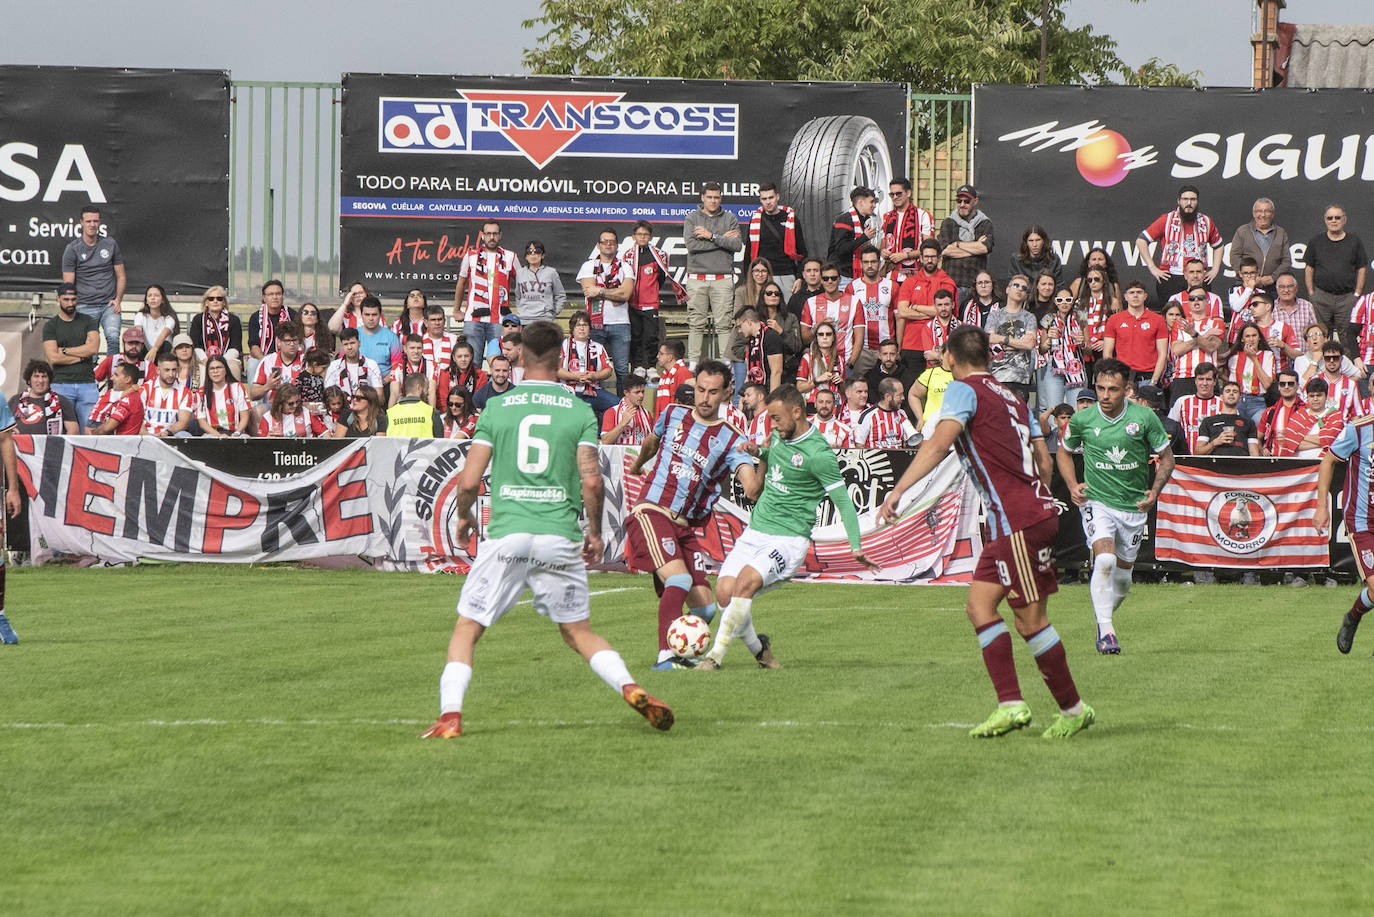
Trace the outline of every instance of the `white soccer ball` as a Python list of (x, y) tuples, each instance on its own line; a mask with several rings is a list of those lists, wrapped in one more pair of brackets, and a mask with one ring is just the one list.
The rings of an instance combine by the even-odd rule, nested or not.
[(688, 614), (675, 619), (671, 624), (667, 633), (667, 643), (669, 648), (680, 657), (697, 657), (703, 655), (709, 650), (711, 641), (711, 630), (706, 621), (696, 615)]

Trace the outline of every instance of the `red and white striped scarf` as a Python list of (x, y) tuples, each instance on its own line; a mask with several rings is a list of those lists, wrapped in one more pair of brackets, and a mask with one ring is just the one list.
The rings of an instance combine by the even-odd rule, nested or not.
[(227, 308), (220, 311), (218, 319), (214, 319), (207, 309), (203, 314), (203, 334), (206, 356), (222, 355), (228, 348), (230, 328), (229, 314)]
[[(788, 257), (795, 261), (803, 259), (803, 255), (798, 252), (796, 242), (796, 217), (794, 209), (785, 205), (779, 208), (786, 214), (783, 224), (784, 234), (784, 250)], [(751, 217), (749, 225), (749, 260), (757, 259), (761, 238), (761, 231), (764, 209), (760, 206)]]
[[(850, 229), (857, 240), (865, 237), (864, 226), (864, 220), (852, 207), (845, 215), (835, 222), (835, 229)], [(862, 276), (861, 258), (862, 244), (855, 249), (853, 256), (850, 276), (855, 277)], [(848, 219), (847, 225), (845, 219), (846, 215)]]
[(57, 394), (50, 389), (42, 396), (34, 395), (30, 389), (26, 387), (16, 407), (16, 420), (22, 424), (29, 425), (45, 422), (47, 434), (59, 434), (63, 433), (61, 403)]
[[(609, 265), (599, 257), (594, 261), (593, 272), (594, 281), (601, 289), (618, 288), (623, 281), (622, 269), (623, 265), (621, 259), (613, 258)], [(602, 314), (603, 300), (599, 298), (586, 302), (592, 328), (604, 328), (604, 319)]]
[(259, 348), (264, 353), (269, 353), (274, 349), (277, 326), (291, 321), (290, 311), (287, 306), (283, 303), (275, 319), (271, 317), (268, 307), (265, 303), (260, 308), (258, 313), (259, 325)]
[[(647, 247), (663, 275), (671, 285), (676, 300), (679, 305), (685, 304), (687, 300), (687, 291), (675, 278), (669, 268), (667, 257), (664, 252), (653, 245)], [(623, 268), (629, 271), (629, 275), (637, 278), (639, 269), (639, 245), (631, 244), (620, 257)]]
[(1052, 318), (1053, 326), (1058, 332), (1058, 337), (1053, 343), (1050, 355), (1050, 364), (1054, 373), (1063, 377), (1069, 387), (1085, 385), (1085, 371), (1081, 348), (1073, 340), (1074, 335), (1081, 332), (1076, 315), (1071, 313), (1066, 316), (1057, 314)]
[(514, 268), (513, 261), (507, 264), (507, 249), (498, 249), (494, 251), (483, 250), (474, 252), (469, 255), (473, 260), (471, 271), (472, 283), (468, 307), (489, 308), (488, 317), (476, 320), (499, 324), (501, 320), (501, 313), (510, 301), (510, 283)]
[[(1176, 209), (1166, 217), (1162, 241), (1161, 266), (1177, 274), (1182, 274), (1184, 262), (1193, 258), (1197, 258), (1210, 267), (1210, 250), (1206, 243), (1211, 234), (1212, 226), (1210, 219), (1202, 213), (1196, 213), (1191, 232), (1186, 234), (1180, 212)], [(1202, 240), (1201, 244), (1193, 243), (1198, 247), (1185, 249), (1184, 242), (1185, 235), (1195, 240)]]

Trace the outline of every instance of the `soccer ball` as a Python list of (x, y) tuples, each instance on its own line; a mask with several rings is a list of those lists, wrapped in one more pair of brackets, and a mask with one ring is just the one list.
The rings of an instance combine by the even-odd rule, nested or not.
[(695, 657), (703, 655), (710, 649), (711, 631), (706, 621), (696, 615), (688, 614), (675, 619), (669, 627), (667, 634), (667, 645), (676, 655), (684, 657)]

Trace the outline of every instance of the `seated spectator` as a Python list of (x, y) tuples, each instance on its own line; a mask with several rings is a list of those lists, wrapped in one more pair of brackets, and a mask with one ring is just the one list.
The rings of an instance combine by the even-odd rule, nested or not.
[(156, 376), (144, 382), (141, 393), (144, 411), (143, 435), (166, 436), (190, 435), (189, 429), (198, 405), (198, 390), (179, 386), (177, 376), (177, 358), (173, 355), (164, 355), (158, 359), (156, 366)]
[(491, 372), (490, 378), (474, 393), (473, 400), (474, 405), (479, 411), (485, 410), (489, 399), (497, 395), (502, 394), (514, 388), (514, 384), (511, 380), (511, 361), (502, 354), (492, 358), (490, 366)]
[(88, 432), (93, 435), (139, 435), (145, 421), (140, 389), (142, 378), (139, 368), (133, 364), (119, 364), (113, 370), (111, 376), (111, 386), (100, 398), (88, 421)]
[(189, 334), (182, 333), (175, 336), (172, 342), (172, 352), (177, 361), (177, 383), (181, 388), (199, 389), (203, 383), (203, 362), (196, 357), (195, 346)]
[(918, 440), (919, 434), (902, 409), (904, 389), (900, 379), (884, 379), (879, 388), (879, 402), (869, 408), (861, 415), (854, 431), (854, 445), (861, 448), (878, 449), (902, 448)]
[(346, 395), (357, 391), (360, 386), (366, 385), (374, 389), (380, 389), (382, 385), (382, 376), (377, 364), (361, 354), (357, 329), (345, 328), (337, 335), (340, 347), (339, 355), (330, 365), (326, 372), (325, 381), (326, 386), (336, 385), (344, 391)]
[(286, 383), (278, 388), (269, 411), (260, 419), (257, 435), (261, 437), (316, 438), (329, 436), (329, 431), (321, 418), (308, 412), (304, 407), (299, 389), (294, 384)]
[(516, 328), (503, 334), (499, 340), (500, 353), (506, 357), (511, 366), (511, 379), (514, 384), (520, 384), (524, 377), (524, 371), (522, 363), (522, 339), (520, 330)]
[(1328, 400), (1325, 383), (1318, 378), (1307, 383), (1306, 390), (1307, 401), (1306, 408), (1312, 424), (1304, 430), (1301, 424), (1291, 424), (1287, 432), (1289, 439), (1301, 436), (1291, 446), (1294, 456), (1301, 458), (1318, 458), (1331, 444), (1340, 433), (1346, 422), (1340, 411)]
[[(1276, 377), (1276, 387), (1279, 394), (1277, 401), (1263, 412), (1257, 424), (1258, 434), (1260, 438), (1262, 455), (1278, 457), (1293, 457), (1296, 453), (1296, 446), (1302, 435), (1311, 428), (1313, 418), (1308, 413), (1307, 406), (1299, 396), (1297, 374), (1291, 370), (1280, 370)], [(1288, 433), (1291, 426), (1297, 437), (1289, 442)], [(1325, 384), (1315, 379), (1321, 386), (1323, 401), (1325, 397)]]
[(1260, 456), (1260, 451), (1258, 435), (1254, 423), (1237, 410), (1241, 395), (1241, 388), (1234, 380), (1227, 380), (1221, 388), (1221, 407), (1217, 413), (1201, 420), (1196, 440), (1196, 455)]
[(116, 363), (125, 362), (137, 364), (146, 378), (152, 369), (152, 362), (147, 358), (148, 354), (144, 332), (136, 327), (122, 331), (122, 349), (120, 353), (106, 355), (95, 368), (94, 372), (97, 383), (108, 386), (111, 369)]
[(1345, 355), (1344, 347), (1337, 341), (1330, 340), (1322, 345), (1323, 372), (1313, 377), (1326, 381), (1328, 389), (1328, 399), (1336, 410), (1346, 417), (1359, 399), (1357, 376), (1353, 377), (1344, 372), (1345, 366), (1349, 362)]
[(257, 363), (253, 383), (247, 393), (253, 402), (270, 402), (280, 385), (288, 383), (299, 385), (298, 380), (304, 369), (304, 361), (300, 347), (301, 328), (295, 322), (285, 322), (280, 325), (274, 333), (270, 342), (273, 349)]
[[(518, 343), (523, 320), (518, 316), (513, 314), (508, 314), (502, 317), (500, 338), (488, 339), (483, 357), (483, 364), (487, 364), (491, 357), (499, 353), (504, 353), (509, 357), (508, 348), (504, 345), (508, 336), (515, 335), (511, 340)], [(516, 384), (520, 381), (519, 374), (514, 373), (515, 369), (521, 369), (518, 360), (513, 360), (513, 377)]]
[(349, 411), (333, 432), (336, 438), (359, 438), (384, 435), (388, 425), (388, 418), (377, 389), (363, 384), (349, 398)]
[(383, 435), (394, 437), (421, 438), (440, 438), (443, 434), (443, 424), (440, 414), (427, 399), (431, 389), (428, 375), (423, 372), (411, 372), (404, 377), (402, 387), (402, 397), (384, 413), (385, 429)]
[(206, 380), (200, 394), (196, 415), (201, 435), (215, 438), (246, 435), (253, 417), (253, 411), (244, 386), (233, 378), (227, 361), (221, 354), (207, 358), (205, 370)]
[(343, 423), (348, 414), (349, 403), (347, 394), (336, 385), (325, 387), (323, 394), (323, 410), (318, 412), (311, 412), (318, 415), (327, 430), (333, 430), (338, 424)]
[(319, 348), (312, 348), (306, 352), (303, 361), (303, 369), (294, 381), (300, 390), (308, 409), (318, 413), (324, 404), (325, 377), (331, 358), (327, 352)]
[(637, 374), (631, 374), (625, 384), (625, 393), (618, 404), (606, 411), (602, 417), (600, 441), (606, 445), (641, 445), (652, 430), (653, 419), (644, 407), (645, 393), (645, 379)]
[(423, 337), (419, 334), (408, 334), (404, 340), (401, 359), (390, 367), (387, 375), (389, 395), (389, 403), (393, 405), (400, 402), (405, 396), (403, 390), (404, 381), (407, 376), (418, 373), (426, 378), (426, 386), (423, 395), (426, 403), (432, 406), (436, 405), (436, 387), (429, 382), (434, 374), (430, 360), (425, 357)]
[(987, 318), (992, 309), (1001, 306), (1001, 301), (997, 294), (996, 283), (990, 272), (983, 270), (976, 275), (973, 292), (967, 303), (962, 305), (961, 323), (985, 327)]
[(223, 355), (232, 361), (238, 361), (244, 349), (241, 320), (229, 310), (227, 304), (227, 292), (223, 286), (212, 286), (203, 294), (201, 310), (192, 320), (189, 326), (189, 337), (195, 347), (197, 360), (202, 361), (209, 355)]
[[(570, 336), (563, 341), (560, 367), (556, 375), (574, 394), (593, 408), (599, 424), (605, 412), (616, 405), (617, 399), (602, 386), (615, 373), (606, 349), (591, 339), (591, 321), (587, 311), (576, 311), (570, 319)], [(495, 357), (491, 365), (493, 378), (495, 376), (495, 361), (505, 357)], [(485, 408), (479, 395), (479, 407)]]
[(869, 404), (876, 404), (879, 398), (879, 389), (883, 380), (890, 378), (901, 380), (904, 371), (901, 363), (899, 345), (894, 339), (888, 339), (879, 343), (878, 362), (865, 376)]
[(154, 358), (166, 350), (170, 350), (172, 339), (181, 332), (178, 316), (166, 296), (165, 291), (161, 285), (151, 284), (146, 289), (141, 310), (134, 317), (134, 327), (142, 331), (147, 348), (145, 353)]
[(474, 393), (487, 383), (488, 374), (475, 364), (473, 347), (464, 339), (460, 338), (453, 344), (447, 366), (447, 370), (439, 373), (437, 398), (443, 402), (451, 388), (461, 386)]
[(853, 426), (857, 421), (860, 414), (869, 406), (868, 395), (868, 384), (866, 378), (854, 378), (847, 381), (844, 387), (845, 396), (838, 408), (838, 414), (843, 421), (850, 426), (852, 435)]
[(472, 394), (465, 386), (459, 385), (449, 389), (443, 419), (443, 438), (456, 439), (467, 439), (472, 437), (479, 414), (474, 407)]
[(301, 339), (301, 348), (307, 352), (312, 349), (318, 349), (332, 357), (335, 350), (335, 337), (321, 320), (320, 309), (315, 303), (308, 302), (303, 304), (300, 311)]
[(391, 324), (390, 329), (403, 344), (409, 335), (423, 335), (426, 330), (426, 317), (429, 307), (426, 294), (418, 288), (412, 288), (408, 293), (401, 313)]
[(18, 432), (39, 435), (78, 435), (81, 431), (81, 426), (77, 419), (76, 410), (71, 400), (51, 390), (52, 366), (43, 360), (29, 360), (23, 370), (24, 390), (9, 398), (9, 406), (15, 418)]
[[(1303, 334), (1304, 352), (1295, 358), (1293, 367), (1298, 374), (1300, 386), (1304, 386), (1309, 380), (1322, 374), (1325, 370), (1323, 350), (1329, 339), (1328, 329), (1320, 323), (1311, 323), (1304, 328)], [(1346, 357), (1340, 361), (1337, 373), (1358, 380), (1364, 377), (1359, 369)]]
[(1192, 381), (1193, 393), (1176, 398), (1167, 415), (1183, 428), (1189, 453), (1196, 451), (1196, 436), (1202, 420), (1219, 412), (1221, 405), (1220, 397), (1216, 393), (1216, 366), (1209, 362), (1201, 362), (1194, 367)]
[[(360, 306), (361, 324), (354, 330), (358, 335), (360, 355), (380, 367), (389, 367), (397, 361), (401, 347), (400, 339), (386, 326), (381, 301), (374, 296), (369, 295), (364, 298)], [(339, 339), (343, 342), (344, 336), (340, 332)]]
[(833, 449), (847, 449), (853, 445), (852, 430), (837, 414), (837, 399), (834, 390), (826, 388), (817, 390), (814, 402), (815, 412), (809, 422), (825, 439)]
[(1243, 325), (1227, 359), (1228, 378), (1238, 384), (1241, 389), (1240, 413), (1256, 424), (1266, 405), (1266, 393), (1272, 384), (1277, 370), (1274, 353), (1266, 344), (1263, 334), (1254, 322), (1248, 322)]
[[(806, 398), (809, 411), (814, 412), (815, 398), (819, 391), (826, 389), (837, 397), (845, 376), (845, 362), (837, 341), (835, 326), (827, 319), (816, 324), (811, 345), (801, 359), (797, 372), (796, 387)], [(776, 355), (778, 366), (778, 377), (781, 378), (781, 355)]]

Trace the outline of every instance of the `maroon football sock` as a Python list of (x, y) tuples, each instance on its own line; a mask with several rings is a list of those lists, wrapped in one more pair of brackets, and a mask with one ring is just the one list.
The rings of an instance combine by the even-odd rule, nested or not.
[(1062, 642), (1051, 625), (1038, 632), (1025, 638), (1033, 653), (1044, 680), (1052, 695), (1062, 710), (1069, 709), (1079, 702), (1080, 698), (1068, 666), (1066, 653)]
[[(1361, 619), (1364, 614), (1371, 609), (1371, 600), (1369, 590), (1365, 587), (1358, 595), (1350, 610), (1350, 614), (1353, 619), (1357, 621)], [(0, 609), (3, 609), (3, 571), (0, 569)]]
[(975, 629), (978, 635), (984, 662), (997, 694), (999, 703), (1007, 703), (1022, 700), (1013, 657), (1013, 645), (1005, 622), (998, 621)]
[(667, 638), (668, 630), (673, 621), (682, 616), (684, 603), (689, 591), (672, 585), (664, 587), (660, 600), (658, 610), (659, 650), (668, 649)]

